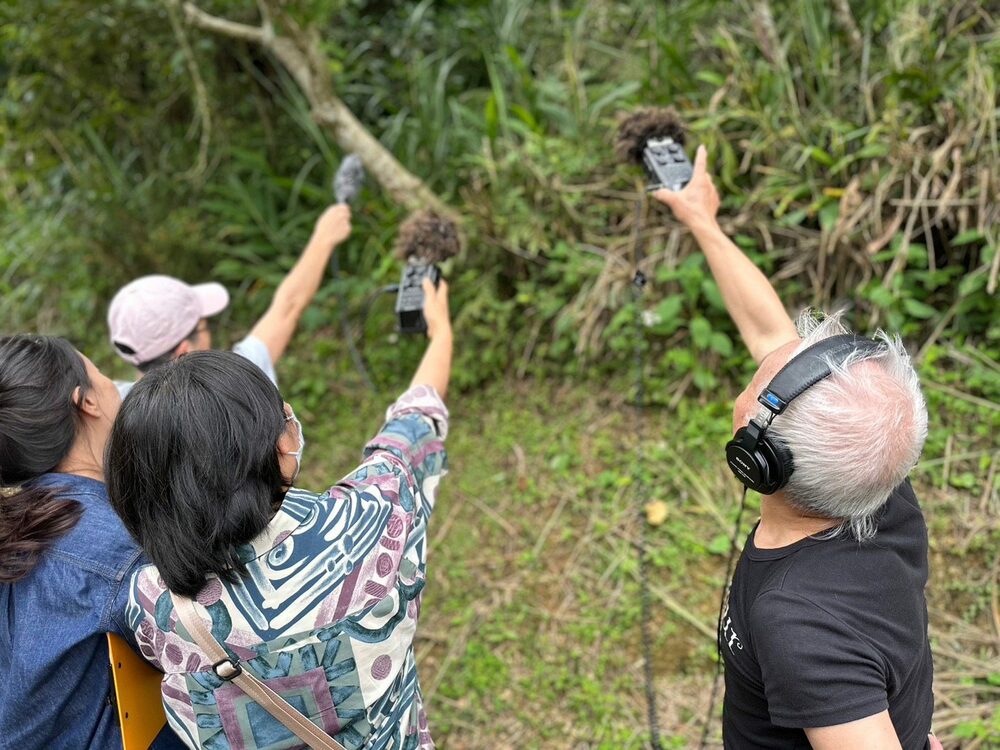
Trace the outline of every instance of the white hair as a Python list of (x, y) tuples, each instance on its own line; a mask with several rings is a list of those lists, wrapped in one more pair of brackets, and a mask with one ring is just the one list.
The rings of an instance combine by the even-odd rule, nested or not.
[[(927, 411), (917, 375), (899, 336), (890, 336), (880, 329), (874, 337), (885, 345), (881, 351), (851, 354), (841, 365), (831, 364), (831, 375), (802, 393), (770, 425), (767, 435), (789, 447), (795, 468), (784, 490), (789, 503), (802, 511), (843, 522), (832, 534), (848, 529), (859, 542), (872, 537), (876, 531), (875, 514), (916, 464), (927, 436)], [(849, 332), (840, 320), (841, 313), (819, 318), (809, 309), (800, 315), (796, 325), (803, 340), (792, 356), (823, 339)]]

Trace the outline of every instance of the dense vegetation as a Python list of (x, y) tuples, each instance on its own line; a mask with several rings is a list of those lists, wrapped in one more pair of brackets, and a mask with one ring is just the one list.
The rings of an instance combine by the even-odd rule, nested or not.
[[(707, 584), (694, 593), (677, 580), (661, 589), (661, 644), (678, 637), (683, 653), (660, 664), (660, 691), (705, 687), (714, 656), (698, 624), (709, 626), (732, 498), (711, 456), (729, 428), (726, 401), (751, 368), (702, 260), (683, 231), (642, 197), (640, 174), (616, 162), (610, 146), (618, 114), (643, 104), (674, 104), (688, 120), (691, 142), (706, 142), (724, 201), (725, 228), (774, 279), (789, 307), (844, 307), (856, 328), (900, 330), (920, 362), (932, 413), (932, 431), (917, 480), (939, 510), (930, 516), (937, 574), (930, 601), (937, 612), (939, 687), (956, 686), (942, 706), (946, 738), (970, 748), (1000, 743), (997, 584), (1000, 494), (1000, 313), (999, 10), (988, 2), (912, 0), (739, 0), (735, 2), (293, 0), (280, 5), (299, 28), (315, 30), (336, 92), (375, 137), (463, 217), (468, 249), (450, 268), (459, 345), (456, 380), (471, 406), (456, 406), (468, 423), (498, 430), (497, 443), (458, 437), (455, 499), (470, 502), (443, 519), (437, 550), (447, 572), (430, 587), (427, 659), (433, 718), (443, 747), (494, 747), (497, 738), (527, 746), (628, 746), (643, 737), (630, 543), (636, 532), (628, 490), (634, 441), (645, 443), (651, 484), (681, 495), (683, 509), (662, 531), (655, 565)], [(188, 24), (183, 7), (159, 0), (24, 0), (0, 6), (0, 318), (3, 328), (67, 334), (102, 365), (125, 373), (107, 346), (103, 314), (114, 290), (132, 277), (154, 271), (225, 282), (236, 301), (223, 328), (230, 338), (245, 331), (305, 242), (343, 154), (285, 68), (257, 45), (214, 35)], [(341, 254), (342, 280), (324, 286), (281, 373), (287, 396), (312, 420), (320, 448), (346, 470), (352, 457), (340, 435), (368, 431), (384, 395), (404, 381), (420, 343), (394, 340), (389, 305), (376, 305), (362, 332), (356, 329), (369, 294), (398, 274), (389, 249), (406, 209), (370, 184), (355, 212), (355, 234)], [(637, 261), (652, 280), (641, 301), (650, 395), (663, 408), (635, 435), (621, 393), (628, 392), (637, 318), (630, 283)], [(343, 297), (381, 393), (361, 397), (361, 414), (325, 419), (325, 393), (356, 394), (361, 385), (334, 324)], [(199, 7), (237, 22), (260, 24), (259, 6), (249, 0), (207, 0)], [(679, 746), (693, 735), (700, 703), (668, 700)], [(603, 540), (569, 573), (546, 556), (584, 557), (575, 535)], [(491, 561), (465, 558), (469, 539), (501, 544)], [(559, 527), (522, 526), (525, 502)], [(498, 576), (520, 583), (497, 604)]]

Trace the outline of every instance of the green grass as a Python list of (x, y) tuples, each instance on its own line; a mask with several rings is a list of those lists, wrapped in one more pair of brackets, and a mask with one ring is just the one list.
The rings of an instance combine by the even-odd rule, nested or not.
[[(647, 739), (639, 629), (640, 614), (635, 550), (643, 502), (661, 498), (671, 507), (667, 522), (649, 531), (656, 686), (666, 747), (688, 747), (697, 741), (715, 668), (714, 630), (727, 541), (738, 500), (737, 486), (725, 470), (720, 448), (729, 433), (731, 388), (724, 388), (715, 400), (682, 398), (674, 409), (650, 409), (639, 427), (628, 399), (630, 377), (608, 383), (504, 380), (485, 388), (451, 394), (450, 475), (444, 480), (431, 526), (428, 581), (418, 639), (419, 668), (435, 739), (442, 748), (640, 748)], [(1000, 671), (997, 647), (989, 645), (1000, 534), (995, 523), (1000, 478), (982, 469), (984, 459), (997, 460), (992, 436), (1000, 426), (1000, 412), (928, 389), (932, 423), (927, 452), (913, 476), (931, 532), (932, 577), (928, 592), (939, 684), (956, 708), (940, 703), (937, 724), (950, 748), (960, 736), (996, 738), (992, 682)], [(292, 394), (298, 389), (309, 443), (302, 483), (319, 487), (351, 469), (363, 441), (377, 428), (384, 408), (406, 380), (396, 377), (378, 394), (360, 392), (344, 358), (335, 356), (316, 372), (313, 365), (293, 359), (282, 364), (283, 372), (329, 373), (334, 395), (312, 399), (310, 378), (287, 379)], [(925, 384), (953, 379), (955, 362), (942, 355), (924, 369)], [(635, 449), (640, 440), (645, 457), (642, 498), (636, 493)], [(967, 364), (959, 372), (968, 386), (979, 370)], [(756, 518), (753, 498), (743, 530)], [(408, 371), (412, 363), (401, 357), (399, 372)]]

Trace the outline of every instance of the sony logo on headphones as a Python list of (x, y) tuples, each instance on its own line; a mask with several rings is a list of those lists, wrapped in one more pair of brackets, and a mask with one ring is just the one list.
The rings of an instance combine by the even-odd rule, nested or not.
[(741, 475), (749, 478), (749, 474), (752, 470), (751, 467), (746, 464), (737, 456), (731, 456), (729, 462), (731, 467)]
[(730, 464), (735, 463), (739, 464), (742, 468), (743, 466), (744, 471), (750, 471), (750, 467), (741, 461), (739, 456), (733, 456), (730, 460)]

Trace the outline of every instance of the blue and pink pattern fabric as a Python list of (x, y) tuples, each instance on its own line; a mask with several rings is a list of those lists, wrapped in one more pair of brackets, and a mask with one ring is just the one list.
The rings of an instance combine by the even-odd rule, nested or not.
[[(365, 447), (363, 464), (322, 495), (292, 488), (266, 530), (240, 551), (250, 575), (235, 585), (212, 577), (196, 598), (211, 614), (213, 635), (236, 658), (350, 750), (426, 750), (432, 747), (416, 671), (413, 643), (425, 578), (428, 521), (447, 462), (443, 442), (447, 434), (448, 411), (433, 388), (415, 385), (388, 409), (385, 426)], [(178, 622), (168, 592), (153, 566), (145, 566), (134, 575), (128, 619), (144, 656), (164, 671), (163, 700), (170, 725), (190, 747), (211, 750), (290, 750), (304, 745), (238, 689), (215, 676), (210, 663)]]

